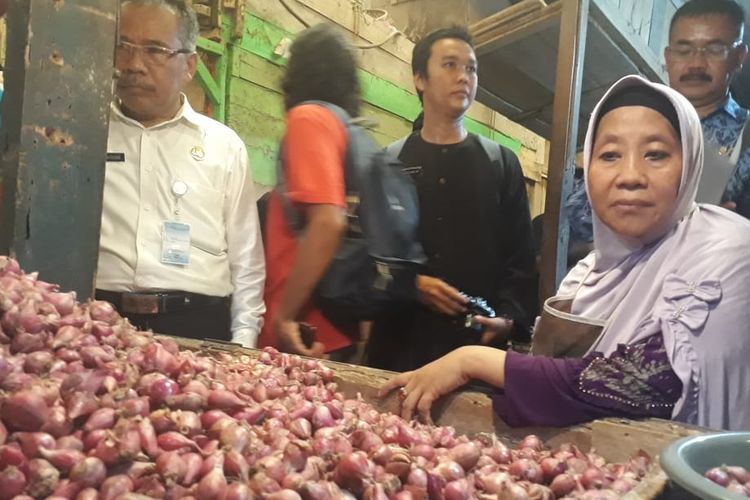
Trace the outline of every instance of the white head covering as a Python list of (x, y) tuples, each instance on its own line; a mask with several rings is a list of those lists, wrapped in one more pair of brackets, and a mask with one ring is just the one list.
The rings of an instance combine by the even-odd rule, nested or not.
[(664, 95), (673, 105), (679, 118), (683, 157), (682, 175), (673, 214), (663, 228), (658, 228), (656, 240), (645, 244), (620, 236), (593, 214), (594, 242), (595, 250), (572, 270), (560, 286), (558, 296), (573, 297), (571, 312), (587, 318), (607, 321), (602, 333), (591, 349), (609, 355), (621, 344), (629, 344), (661, 332), (672, 367), (683, 383), (683, 394), (674, 411), (675, 418), (697, 424), (719, 428), (750, 428), (750, 223), (737, 215), (717, 207), (696, 204), (694, 200), (703, 166), (703, 144), (700, 120), (693, 106), (678, 92), (664, 85), (652, 83), (638, 76), (627, 76), (615, 83), (600, 101), (591, 116), (584, 151), (584, 169), (589, 196), (588, 173), (594, 142), (594, 130), (603, 103), (615, 93), (630, 86), (646, 86)]

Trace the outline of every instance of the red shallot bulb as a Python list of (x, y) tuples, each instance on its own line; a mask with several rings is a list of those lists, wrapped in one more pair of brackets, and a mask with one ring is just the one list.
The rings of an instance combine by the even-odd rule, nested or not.
[(21, 391), (13, 394), (6, 398), (0, 411), (3, 422), (10, 430), (31, 431), (37, 431), (42, 428), (47, 421), (49, 413), (49, 409), (43, 398), (31, 391)]
[(458, 463), (466, 471), (471, 470), (477, 463), (479, 459), (481, 451), (478, 445), (472, 441), (467, 443), (463, 443), (456, 446), (450, 450), (449, 455), (451, 459)]
[(126, 475), (122, 474), (111, 476), (104, 480), (99, 491), (99, 500), (116, 500), (122, 498), (122, 496), (133, 491), (134, 487), (133, 480)]
[(176, 381), (169, 378), (162, 378), (153, 382), (150, 387), (149, 394), (151, 405), (154, 407), (158, 407), (164, 404), (168, 398), (179, 393), (180, 388)]
[(557, 476), (562, 473), (566, 470), (566, 464), (558, 459), (551, 457), (546, 457), (541, 460), (540, 464), (545, 482), (549, 483)]
[(199, 481), (196, 492), (197, 498), (209, 500), (217, 500), (221, 499), (227, 486), (227, 481), (223, 471), (223, 465), (220, 467), (215, 467)]
[(562, 473), (554, 478), (550, 484), (550, 488), (557, 498), (563, 497), (569, 494), (576, 489), (577, 484), (575, 478), (570, 473)]
[(535, 483), (541, 483), (543, 479), (543, 475), (541, 467), (539, 464), (529, 459), (521, 458), (512, 463), (508, 471), (514, 476), (520, 479)]
[(590, 467), (581, 474), (580, 481), (584, 489), (600, 489), (608, 486), (610, 482), (607, 478), (603, 470), (594, 467)]
[(720, 486), (725, 487), (729, 484), (732, 479), (727, 471), (724, 467), (715, 467), (710, 469), (703, 475), (707, 478)]
[(518, 448), (520, 449), (527, 448), (531, 449), (535, 451), (541, 451), (543, 447), (543, 444), (541, 440), (538, 436), (532, 434), (527, 436), (519, 443)]
[(365, 486), (365, 482), (372, 477), (374, 467), (372, 462), (368, 459), (367, 454), (361, 451), (357, 451), (342, 456), (334, 472), (334, 477), (337, 484), (355, 493), (361, 494)]
[(24, 474), (15, 466), (7, 466), (0, 474), (0, 499), (4, 500), (9, 499), (21, 494), (27, 486), (27, 480)]
[(80, 450), (70, 449), (59, 449), (49, 450), (44, 448), (40, 448), (39, 452), (42, 457), (51, 463), (55, 467), (62, 472), (66, 474), (77, 464), (85, 459), (85, 455)]
[(49, 461), (42, 459), (34, 459), (29, 462), (28, 484), (27, 493), (35, 498), (45, 498), (53, 493), (60, 479), (60, 473)]
[[(221, 497), (221, 500), (251, 500), (255, 498), (254, 494), (246, 484), (238, 482), (235, 482), (228, 485), (224, 490)], [(277, 498), (272, 494), (265, 497), (267, 499)], [(282, 500), (288, 497), (278, 497), (279, 500)], [(300, 498), (298, 494), (296, 498)], [(293, 496), (288, 498), (294, 498)]]
[(750, 471), (740, 466), (735, 466), (725, 465), (724, 468), (734, 479), (740, 483), (744, 484), (750, 482)]
[(95, 457), (87, 457), (81, 462), (73, 467), (68, 478), (72, 481), (84, 487), (91, 487), (95, 488), (99, 486), (106, 477), (106, 468), (104, 463), (99, 459)]

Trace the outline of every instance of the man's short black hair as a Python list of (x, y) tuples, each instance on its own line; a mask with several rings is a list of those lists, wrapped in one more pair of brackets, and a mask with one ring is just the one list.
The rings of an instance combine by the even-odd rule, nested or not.
[(743, 34), (745, 19), (745, 15), (741, 6), (735, 0), (689, 0), (678, 9), (673, 16), (670, 23), (670, 35), (677, 20), (681, 18), (692, 18), (713, 15), (723, 15), (728, 17), (735, 30), (735, 39), (741, 39)]
[(319, 100), (334, 104), (344, 109), (353, 117), (359, 116), (361, 103), (360, 83), (357, 71), (357, 63), (352, 47), (341, 32), (331, 24), (323, 23), (306, 29), (296, 37), (290, 48), (290, 57), (282, 82), (285, 105), (287, 110), (302, 102), (310, 100)]
[[(442, 28), (431, 32), (419, 40), (414, 46), (412, 56), (412, 63), (411, 61), (413, 75), (418, 75), (424, 78), (428, 77), (427, 70), (429, 58), (431, 54), (431, 50), (434, 43), (442, 39), (456, 39), (464, 41), (474, 50), (474, 43), (472, 38), (468, 31), (465, 27), (455, 26), (446, 28)], [(422, 101), (422, 92), (417, 90), (420, 101)]]

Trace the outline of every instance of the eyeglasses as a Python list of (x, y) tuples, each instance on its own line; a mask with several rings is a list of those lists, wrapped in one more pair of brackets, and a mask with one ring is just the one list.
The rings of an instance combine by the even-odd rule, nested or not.
[(731, 51), (739, 46), (742, 42), (738, 40), (731, 44), (716, 43), (712, 43), (701, 47), (697, 47), (689, 44), (680, 44), (666, 47), (674, 60), (683, 62), (690, 60), (699, 54), (703, 54), (707, 60), (714, 61), (722, 61), (726, 59)]
[(143, 60), (146, 64), (153, 65), (162, 65), (178, 54), (192, 54), (194, 51), (187, 49), (171, 49), (166, 47), (155, 45), (141, 45), (123, 41), (119, 41), (116, 46), (116, 57), (133, 56), (136, 52), (140, 52)]

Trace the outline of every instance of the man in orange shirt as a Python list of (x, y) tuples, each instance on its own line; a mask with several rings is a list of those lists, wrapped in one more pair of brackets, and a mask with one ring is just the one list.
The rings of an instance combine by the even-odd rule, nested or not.
[[(267, 307), (266, 319), (259, 341), (259, 346), (274, 346), (283, 351), (318, 357), (328, 354), (332, 359), (345, 360), (352, 349), (352, 340), (358, 333), (358, 324), (334, 324), (312, 304), (312, 293), (335, 254), (342, 236), (347, 229), (344, 172), (347, 137), (345, 126), (332, 111), (322, 106), (303, 102), (313, 100), (324, 101), (341, 107), (353, 117), (358, 116), (361, 101), (354, 54), (346, 39), (330, 25), (321, 24), (308, 29), (298, 35), (291, 47), (291, 54), (283, 82), (287, 126), (283, 142), (284, 174), (287, 196), (301, 216), (304, 226), (299, 234), (290, 226), (277, 193), (270, 195), (264, 236), (267, 264), (265, 299)], [(301, 341), (300, 322), (311, 324), (317, 331), (317, 341), (309, 348)]]

